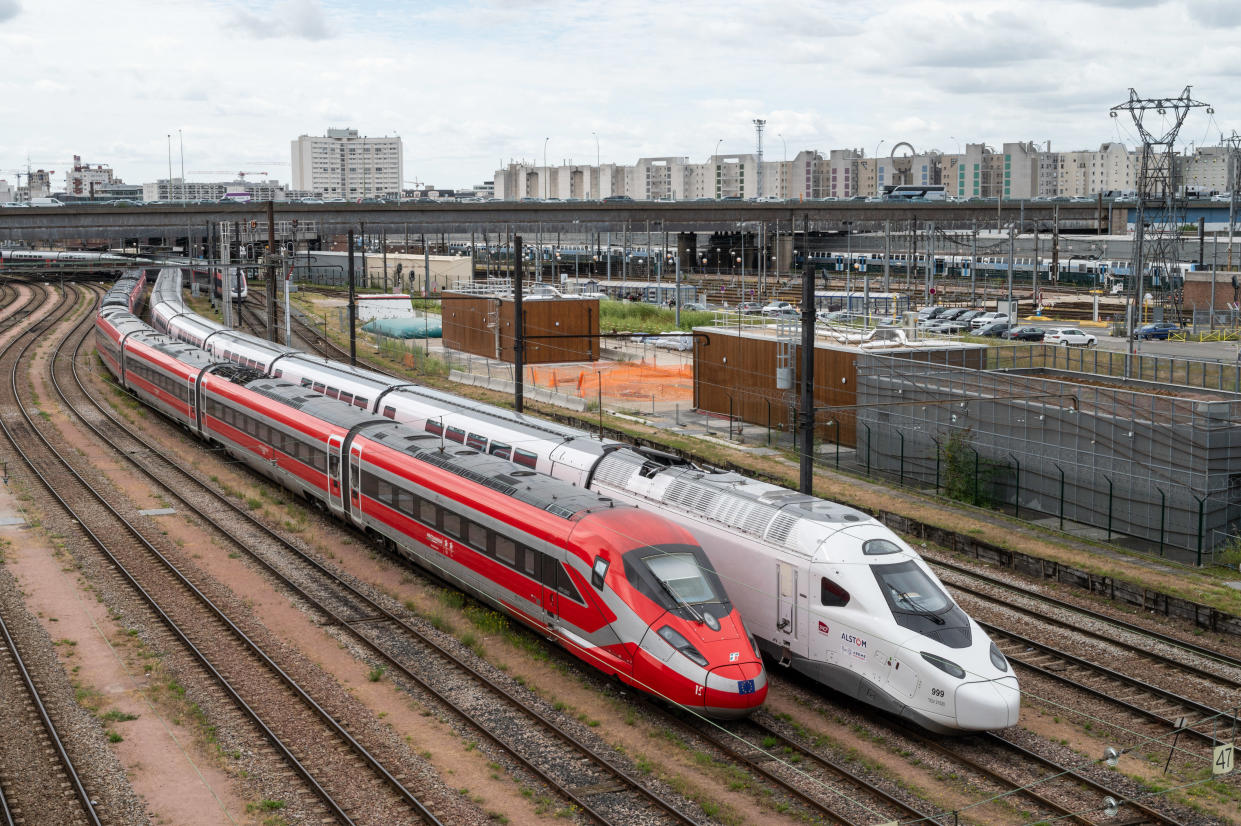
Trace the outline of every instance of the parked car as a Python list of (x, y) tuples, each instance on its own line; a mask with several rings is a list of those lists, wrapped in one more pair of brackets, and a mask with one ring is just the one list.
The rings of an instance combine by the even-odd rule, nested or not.
[(1171, 322), (1157, 322), (1144, 325), (1136, 330), (1133, 338), (1142, 339), (1165, 340), (1170, 338), (1171, 334), (1184, 331), (1177, 323)]
[(687, 302), (682, 305), (682, 310), (706, 312), (710, 310), (707, 304), (703, 302)]
[(923, 332), (944, 335), (961, 333), (969, 330), (969, 323), (953, 320), (937, 320), (932, 322), (927, 326), (923, 328)]
[(973, 320), (985, 314), (983, 310), (969, 310), (968, 311), (959, 315), (954, 320), (968, 323), (973, 327)]
[(975, 328), (982, 328), (989, 325), (994, 322), (1002, 320), (1007, 320), (1008, 314), (1003, 312), (995, 311), (989, 311), (981, 314), (975, 317), (971, 320), (971, 325)]
[(968, 312), (968, 308), (961, 308), (951, 308), (947, 309), (938, 315), (936, 318), (943, 321), (956, 320), (961, 316)]
[(928, 306), (920, 309), (917, 314), (919, 323), (929, 319), (936, 318), (943, 314), (948, 308), (940, 306)]
[(1046, 332), (1043, 328), (1031, 326), (1019, 326), (1004, 333), (1003, 337), (1009, 340), (1013, 340), (1037, 342), (1043, 341)]
[(793, 306), (790, 302), (784, 301), (773, 301), (762, 307), (761, 312), (764, 316), (779, 316), (784, 314), (788, 311), (794, 310)]
[(1094, 347), (1097, 343), (1097, 338), (1093, 335), (1076, 328), (1056, 328), (1047, 330), (1043, 338), (1043, 344), (1056, 344), (1067, 347), (1071, 346)]
[(985, 337), (1001, 337), (1011, 329), (1011, 324), (1005, 319), (993, 321), (981, 327), (973, 330), (973, 334)]
[(762, 312), (764, 306), (761, 302), (751, 301), (746, 301), (739, 304), (737, 308), (738, 312), (742, 314), (757, 314)]

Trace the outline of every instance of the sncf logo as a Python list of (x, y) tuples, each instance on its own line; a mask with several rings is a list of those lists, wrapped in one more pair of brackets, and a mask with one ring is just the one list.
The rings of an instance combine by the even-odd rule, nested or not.
[(820, 633), (825, 634), (830, 634), (830, 628), (828, 624), (822, 621), (818, 621), (818, 629)]

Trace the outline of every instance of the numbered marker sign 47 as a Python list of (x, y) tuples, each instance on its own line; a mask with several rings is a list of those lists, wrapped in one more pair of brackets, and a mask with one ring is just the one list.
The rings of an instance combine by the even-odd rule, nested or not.
[(1233, 744), (1225, 744), (1214, 747), (1212, 771), (1213, 775), (1221, 775), (1231, 773), (1235, 766), (1235, 748)]

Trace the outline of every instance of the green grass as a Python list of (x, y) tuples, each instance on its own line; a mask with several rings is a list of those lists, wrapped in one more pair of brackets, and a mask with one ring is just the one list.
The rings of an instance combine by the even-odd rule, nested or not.
[[(610, 331), (614, 328), (619, 331), (632, 332), (663, 332), (678, 328), (675, 322), (675, 311), (652, 304), (614, 301), (600, 301), (600, 331)], [(694, 325), (703, 325), (711, 323), (714, 318), (714, 312), (682, 311), (679, 329), (689, 331)]]

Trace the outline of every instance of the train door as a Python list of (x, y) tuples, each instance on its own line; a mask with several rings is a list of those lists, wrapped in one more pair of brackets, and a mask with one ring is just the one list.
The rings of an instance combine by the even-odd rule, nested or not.
[(543, 619), (544, 624), (551, 628), (555, 626), (560, 614), (559, 595), (555, 587), (558, 575), (562, 575), (562, 566), (559, 560), (548, 554), (538, 553), (542, 597)]
[(360, 514), (360, 502), (359, 497), (361, 474), (361, 450), (355, 443), (351, 443), (350, 452), (350, 463), (348, 481), (350, 508), (356, 520)]
[(341, 455), (342, 441), (339, 435), (330, 435), (328, 439), (327, 455), (328, 461), (328, 499), (330, 508), (334, 511), (341, 512), (344, 508), (341, 487)]
[(797, 613), (797, 595), (798, 571), (794, 565), (784, 562), (778, 562), (776, 596), (777, 600), (776, 623), (777, 632), (782, 634), (786, 645), (797, 639), (798, 618)]

